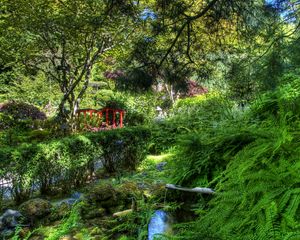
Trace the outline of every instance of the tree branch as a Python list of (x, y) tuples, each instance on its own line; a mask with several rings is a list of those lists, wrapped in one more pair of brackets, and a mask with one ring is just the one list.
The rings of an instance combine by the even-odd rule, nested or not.
[(191, 22), (196, 20), (204, 16), (219, 0), (212, 0), (203, 10), (196, 15), (192, 16), (188, 16), (187, 14), (185, 22), (183, 23), (176, 36), (171, 45), (168, 49), (166, 53), (162, 59), (159, 64), (159, 67), (161, 67), (164, 62), (176, 44), (183, 31)]

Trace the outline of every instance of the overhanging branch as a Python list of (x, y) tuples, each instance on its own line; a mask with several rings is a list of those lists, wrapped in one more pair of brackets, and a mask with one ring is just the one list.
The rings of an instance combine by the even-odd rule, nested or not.
[(159, 67), (161, 67), (164, 62), (176, 44), (179, 38), (183, 32), (186, 27), (189, 27), (189, 25), (191, 22), (196, 20), (204, 16), (219, 0), (212, 0), (202, 11), (195, 15), (194, 16), (190, 16), (186, 15), (185, 21), (182, 25), (177, 34), (175, 38), (162, 59), (159, 64)]

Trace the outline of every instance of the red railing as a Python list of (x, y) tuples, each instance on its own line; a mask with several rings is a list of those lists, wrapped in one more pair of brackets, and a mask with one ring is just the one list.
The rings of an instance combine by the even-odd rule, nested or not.
[[(125, 111), (120, 109), (117, 109), (105, 108), (103, 109), (98, 110), (92, 109), (81, 109), (77, 110), (77, 116), (79, 121), (79, 125), (79, 129), (82, 129), (80, 125), (82, 123), (83, 123), (83, 129), (91, 131), (97, 131), (120, 127), (118, 128), (122, 128), (123, 126), (123, 122)], [(82, 116), (83, 114), (83, 118), (82, 120)]]

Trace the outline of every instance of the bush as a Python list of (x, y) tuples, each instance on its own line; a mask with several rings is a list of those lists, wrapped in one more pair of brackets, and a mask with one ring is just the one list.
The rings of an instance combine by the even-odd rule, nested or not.
[(150, 130), (144, 127), (133, 127), (131, 128), (127, 128), (117, 129), (109, 131), (105, 131), (95, 134), (90, 135), (91, 139), (95, 142), (101, 145), (102, 151), (102, 162), (105, 168), (109, 172), (114, 172), (122, 170), (120, 169), (134, 170), (141, 161), (145, 158), (148, 151), (148, 140), (150, 136)]
[(191, 132), (200, 132), (203, 134), (210, 134), (221, 122), (225, 122), (232, 118), (233, 106), (233, 102), (226, 100), (216, 93), (208, 94), (190, 98), (181, 99), (177, 101), (171, 110), (169, 116), (161, 121), (157, 121), (151, 126), (152, 132), (152, 141), (150, 151), (155, 154), (165, 151), (175, 145), (177, 141), (181, 136)]
[(45, 120), (47, 116), (36, 107), (32, 105), (26, 103), (11, 101), (13, 102), (2, 103), (0, 106), (0, 130), (18, 126), (24, 128), (28, 128), (32, 127), (32, 121), (39, 120)]
[(86, 137), (80, 136), (76, 136), (39, 144), (21, 144), (20, 146), (3, 148), (0, 151), (0, 158), (4, 160), (1, 163), (1, 168), (5, 168), (5, 170), (0, 177), (12, 181), (12, 194), (16, 202), (20, 202), (28, 198), (34, 190), (40, 189), (42, 194), (49, 192), (50, 188), (55, 186), (59, 187), (63, 186), (67, 188), (74, 186), (77, 186), (85, 181), (89, 174), (88, 169), (90, 163), (94, 160), (97, 153), (97, 149), (93, 145)]
[(12, 182), (11, 192), (16, 202), (20, 202), (28, 198), (32, 195), (33, 191), (40, 190), (42, 194), (47, 193), (54, 187), (57, 188), (70, 189), (81, 185), (87, 181), (94, 171), (94, 163), (101, 159), (106, 170), (110, 172), (121, 171), (124, 169), (135, 169), (136, 165), (145, 157), (147, 150), (147, 142), (150, 132), (145, 128), (137, 128), (128, 128), (105, 131), (83, 135), (76, 135), (37, 144), (24, 144), (14, 147), (4, 147), (0, 149), (0, 170), (0, 179), (5, 179)]

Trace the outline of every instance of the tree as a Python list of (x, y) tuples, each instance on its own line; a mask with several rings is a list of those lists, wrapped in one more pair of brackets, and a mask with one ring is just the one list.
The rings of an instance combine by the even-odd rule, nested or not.
[[(275, 46), (280, 46), (282, 39), (287, 37), (297, 30), (297, 4), (292, 1), (280, 0), (269, 3), (262, 0), (252, 0), (248, 1), (240, 0), (235, 1), (227, 0), (212, 0), (208, 1), (198, 0), (177, 0), (173, 1), (157, 0), (150, 3), (148, 11), (156, 17), (146, 18), (145, 24), (148, 28), (144, 32), (147, 37), (141, 36), (133, 53), (136, 65), (140, 68), (147, 68), (149, 72), (155, 73), (170, 85), (184, 86), (184, 81), (190, 74), (199, 76), (204, 74), (207, 79), (214, 71), (221, 72), (216, 66), (220, 61), (227, 66), (222, 70), (223, 78), (227, 75), (231, 75), (231, 81), (238, 81), (231, 86), (240, 86), (246, 84), (243, 88), (245, 91), (257, 89), (257, 85), (264, 84), (266, 88), (273, 88), (276, 84), (276, 76), (280, 75), (282, 63), (282, 59), (278, 58), (281, 50)], [(254, 69), (249, 72), (249, 68), (255, 68), (260, 60), (270, 63), (270, 67), (266, 68), (260, 66), (265, 72), (259, 76), (266, 76), (265, 79), (257, 78), (262, 83), (253, 83)], [(230, 71), (230, 65), (236, 59), (242, 59), (240, 71)], [(163, 75), (170, 69), (172, 74)], [(263, 56), (268, 56), (267, 62)], [(241, 73), (243, 69), (248, 72)], [(259, 65), (265, 65), (261, 61)], [(250, 100), (248, 95), (246, 100)]]
[[(4, 1), (6, 13), (5, 19), (6, 29), (13, 29), (15, 35), (24, 35), (23, 42), (17, 43), (26, 47), (22, 49), (22, 62), (27, 68), (44, 72), (47, 77), (55, 81), (58, 85), (63, 95), (59, 107), (58, 115), (61, 122), (68, 122), (72, 125), (80, 100), (84, 95), (88, 86), (90, 81), (92, 68), (97, 62), (102, 60), (109, 51), (116, 47), (126, 43), (126, 41), (134, 29), (134, 24), (132, 20), (135, 15), (135, 5), (129, 1), (123, 0), (114, 1), (96, 0), (69, 0), (50, 1), (38, 0), (32, 1), (20, 0)], [(69, 107), (68, 112), (65, 106)]]

